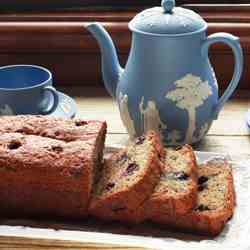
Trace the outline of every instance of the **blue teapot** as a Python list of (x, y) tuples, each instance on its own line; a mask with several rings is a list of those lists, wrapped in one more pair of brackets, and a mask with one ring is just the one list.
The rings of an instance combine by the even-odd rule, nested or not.
[[(151, 129), (157, 131), (161, 136), (163, 143), (167, 145), (179, 145), (187, 143), (192, 144), (198, 142), (205, 136), (211, 125), (213, 120), (217, 118), (220, 111), (237, 86), (241, 77), (243, 65), (243, 59), (242, 50), (239, 42), (239, 38), (227, 33), (217, 33), (207, 36), (207, 24), (199, 15), (191, 10), (175, 6), (174, 0), (163, 0), (161, 6), (145, 10), (135, 16), (129, 23), (129, 29), (133, 32), (132, 45), (127, 63), (124, 69), (120, 66), (114, 45), (109, 35), (99, 23), (89, 23), (86, 28), (91, 32), (98, 41), (102, 54), (102, 70), (105, 86), (109, 93), (117, 100), (122, 121), (131, 137), (138, 136)], [(222, 96), (218, 98), (218, 86), (214, 71), (209, 62), (208, 53), (210, 45), (216, 42), (223, 42), (231, 47), (235, 58), (235, 66), (232, 80)]]

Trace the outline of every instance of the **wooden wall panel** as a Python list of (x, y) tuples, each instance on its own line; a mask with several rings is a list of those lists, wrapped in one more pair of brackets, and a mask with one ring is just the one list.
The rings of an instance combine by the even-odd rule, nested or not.
[[(16, 14), (10, 13), (0, 14), (0, 65), (21, 63), (36, 64), (42, 65), (52, 70), (54, 74), (56, 84), (61, 85), (88, 85), (90, 84), (101, 85), (100, 57), (99, 49), (94, 39), (84, 27), (89, 22), (99, 20), (109, 31), (116, 45), (123, 64), (125, 63), (130, 47), (131, 34), (127, 28), (127, 24), (139, 9), (134, 10), (115, 12), (109, 11), (105, 12), (93, 11), (82, 11), (40, 12), (35, 14), (27, 12)], [(250, 6), (242, 7), (236, 7), (234, 12), (232, 8), (224, 7), (220, 8), (216, 7), (195, 5), (188, 5), (189, 8), (195, 9), (209, 22), (208, 34), (221, 31), (232, 33), (240, 37), (242, 46), (244, 51), (244, 59), (245, 63), (244, 72), (239, 88), (249, 88), (250, 70), (249, 71), (250, 59)], [(215, 69), (218, 81), (222, 87), (226, 87), (232, 76), (233, 66), (233, 57), (229, 48), (221, 44), (216, 44), (212, 49), (210, 54), (212, 63)], [(228, 17), (230, 14), (234, 21), (229, 21)]]
[[(1, 0), (1, 10), (10, 10), (8, 9), (17, 10), (22, 10), (26, 9), (30, 10), (43, 9), (68, 8), (77, 7), (102, 6), (108, 6), (112, 7), (127, 6), (125, 7), (133, 6), (137, 6), (144, 5), (151, 6), (160, 5), (160, 0), (119, 0), (121, 1), (115, 0), (34, 0)], [(250, 0), (176, 0), (177, 4), (191, 4), (189, 3), (196, 4), (229, 4), (227, 3), (236, 4), (248, 4)]]
[[(16, 64), (34, 64), (43, 66), (47, 68), (53, 72), (53, 81), (57, 86), (66, 85), (84, 86), (85, 85), (102, 85), (101, 69), (100, 64), (100, 54), (70, 53), (65, 54), (63, 53), (46, 53), (36, 54), (38, 53), (11, 54), (7, 53), (7, 54), (0, 53), (0, 59), (1, 65)], [(127, 58), (127, 54), (119, 54), (119, 58), (121, 59), (121, 64), (124, 65)]]

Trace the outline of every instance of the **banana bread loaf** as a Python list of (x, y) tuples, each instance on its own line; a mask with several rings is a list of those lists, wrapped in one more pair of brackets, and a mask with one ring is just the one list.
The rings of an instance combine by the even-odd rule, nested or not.
[[(74, 121), (70, 120), (45, 117), (29, 117), (28, 121), (43, 120), (43, 125), (33, 125), (37, 130), (29, 134), (26, 130), (18, 133), (8, 132), (17, 128), (24, 128), (26, 123), (19, 123), (19, 116), (0, 118), (1, 127), (2, 125), (4, 120), (9, 122), (8, 126), (6, 125), (1, 128), (0, 137), (0, 172), (1, 176), (0, 187), (0, 214), (6, 214), (11, 216), (20, 214), (29, 215), (46, 215), (79, 218), (87, 215), (87, 209), (93, 184), (96, 180), (99, 165), (102, 161), (102, 157), (106, 130), (106, 125), (104, 122), (89, 122), (87, 126), (87, 132), (82, 130), (78, 132), (73, 126)], [(58, 139), (47, 138), (47, 134), (33, 135), (38, 133), (40, 126), (42, 131), (47, 131), (50, 136), (54, 130), (60, 131), (61, 133)], [(74, 136), (70, 138), (67, 131), (74, 131)], [(27, 118), (21, 117), (22, 122)], [(91, 129), (90, 123), (94, 126)], [(47, 128), (44, 124), (49, 124)], [(62, 134), (65, 134), (64, 140)], [(54, 137), (58, 137), (56, 133)]]
[(160, 222), (179, 229), (206, 235), (215, 236), (219, 234), (223, 229), (227, 221), (232, 217), (235, 205), (235, 196), (232, 171), (231, 167), (227, 161), (221, 160), (214, 160), (200, 166), (198, 170), (199, 177), (198, 180), (198, 199), (195, 208), (189, 213), (183, 216), (166, 218)]
[(161, 171), (161, 160), (164, 156), (164, 151), (160, 143), (158, 135), (154, 131), (149, 131), (146, 135), (138, 138), (130, 145), (125, 149), (123, 149), (111, 156), (104, 165), (103, 171), (100, 180), (94, 190), (89, 209), (89, 213), (104, 220), (115, 220), (131, 222), (139, 222), (140, 219), (136, 212), (139, 207), (151, 194), (160, 177)]
[(147, 217), (154, 221), (160, 221), (164, 220), (164, 217), (175, 216), (183, 215), (192, 210), (196, 203), (197, 193), (197, 173), (198, 169), (195, 156), (192, 147), (188, 145), (184, 145), (183, 147), (176, 149), (166, 149), (166, 156), (165, 160), (164, 169), (159, 182), (155, 188), (155, 190), (142, 209), (144, 211), (146, 219)]

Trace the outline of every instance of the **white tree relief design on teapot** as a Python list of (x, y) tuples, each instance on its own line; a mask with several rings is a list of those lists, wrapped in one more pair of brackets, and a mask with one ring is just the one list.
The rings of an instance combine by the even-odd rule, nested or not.
[(188, 114), (188, 127), (185, 138), (185, 142), (188, 143), (192, 142), (193, 134), (195, 130), (196, 122), (196, 108), (202, 105), (207, 98), (212, 95), (212, 91), (211, 87), (208, 83), (208, 81), (202, 81), (200, 77), (191, 74), (187, 74), (182, 78), (178, 80), (174, 83), (176, 88), (173, 90), (168, 92), (165, 96), (168, 99), (176, 103), (176, 105), (178, 108), (186, 110)]
[(119, 105), (121, 119), (123, 123), (126, 127), (129, 134), (131, 138), (135, 137), (136, 133), (133, 120), (132, 119), (129, 112), (128, 105), (128, 96), (125, 94), (124, 96), (120, 91), (118, 103)]
[(164, 124), (161, 120), (159, 112), (156, 105), (154, 101), (150, 100), (146, 103), (146, 107), (145, 109), (143, 108), (144, 104), (144, 97), (142, 97), (139, 105), (139, 109), (141, 114), (141, 119), (143, 122), (143, 131), (145, 132), (149, 130), (153, 130), (159, 133), (160, 137), (162, 134), (162, 130), (167, 128), (166, 124)]

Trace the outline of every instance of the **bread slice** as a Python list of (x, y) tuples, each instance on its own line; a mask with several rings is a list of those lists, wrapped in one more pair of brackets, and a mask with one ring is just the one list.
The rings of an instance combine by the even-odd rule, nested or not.
[(207, 235), (214, 236), (218, 235), (223, 229), (227, 221), (232, 217), (235, 205), (235, 195), (233, 183), (233, 178), (231, 166), (227, 161), (215, 159), (203, 165), (199, 166), (198, 172), (199, 176), (198, 181), (198, 197), (196, 206), (190, 213), (179, 217), (171, 217), (161, 222), (171, 226), (180, 229)]
[(104, 220), (114, 220), (134, 222), (140, 221), (140, 219), (137, 215), (137, 209), (152, 193), (156, 184), (158, 183), (161, 173), (161, 160), (164, 156), (164, 151), (160, 143), (158, 135), (154, 131), (149, 131), (146, 135), (138, 138), (130, 145), (125, 149), (123, 149), (113, 155), (105, 163), (99, 183), (96, 185), (90, 205), (89, 209), (89, 213)]
[(164, 167), (160, 180), (153, 193), (146, 203), (144, 204), (143, 209), (145, 217), (157, 222), (161, 222), (166, 218), (174, 216), (179, 216), (187, 213), (192, 210), (196, 203), (197, 195), (197, 171), (198, 169), (194, 152), (191, 146), (185, 145), (176, 149), (166, 149), (166, 155)]

